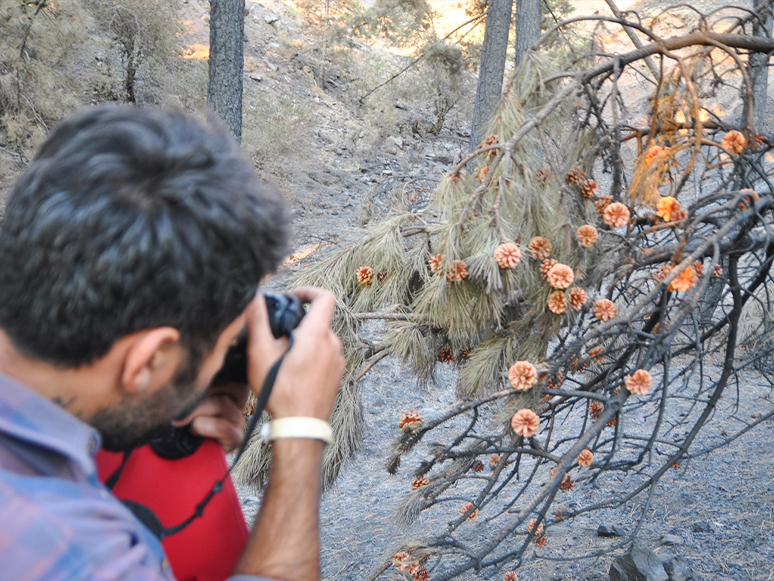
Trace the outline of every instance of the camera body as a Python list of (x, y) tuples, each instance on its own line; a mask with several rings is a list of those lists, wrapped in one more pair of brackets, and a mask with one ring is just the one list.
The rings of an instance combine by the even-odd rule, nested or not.
[[(293, 295), (266, 291), (262, 293), (265, 298), (268, 313), (270, 327), (275, 338), (288, 337), (299, 324), (305, 313), (303, 303)], [(227, 352), (222, 368), (214, 378), (213, 383), (224, 382), (230, 382), (248, 384), (247, 369), (247, 334), (246, 329), (238, 338), (237, 342)]]
[[(264, 291), (270, 327), (275, 338), (287, 337), (300, 322), (305, 313), (302, 301), (291, 295)], [(179, 427), (167, 426), (149, 442), (152, 448), (160, 457), (167, 459), (177, 459), (190, 456), (198, 450), (203, 438), (192, 435), (187, 426)], [(247, 350), (247, 329), (240, 334), (236, 343), (228, 349), (222, 368), (213, 379), (213, 383), (231, 382), (248, 385), (247, 368), (248, 359)]]

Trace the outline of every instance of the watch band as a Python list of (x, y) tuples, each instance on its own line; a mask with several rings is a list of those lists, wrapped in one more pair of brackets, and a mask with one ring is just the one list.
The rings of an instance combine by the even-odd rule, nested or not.
[(260, 435), (262, 441), (267, 444), (277, 439), (292, 438), (304, 438), (321, 440), (327, 444), (330, 444), (332, 440), (332, 432), (331, 427), (328, 422), (317, 418), (305, 417), (289, 417), (287, 418), (276, 419), (264, 424), (261, 428)]

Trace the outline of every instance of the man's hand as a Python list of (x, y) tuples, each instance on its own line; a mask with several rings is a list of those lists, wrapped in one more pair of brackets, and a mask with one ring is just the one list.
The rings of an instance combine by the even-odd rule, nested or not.
[[(332, 331), (330, 327), (335, 305), (335, 296), (322, 288), (304, 287), (292, 291), (294, 295), (309, 305), (309, 309), (294, 333), (294, 344), (281, 365), (267, 408), (274, 418), (297, 416), (314, 417), (328, 421), (345, 366), (340, 340)], [(248, 309), (247, 314), (250, 337), (248, 348), (249, 359), (248, 374), (252, 389), (258, 393), (270, 368), (287, 349), (288, 342), (287, 338), (275, 339), (270, 330), (265, 301), (259, 294)]]
[[(293, 581), (319, 581), (319, 503), (321, 468), (324, 445), (320, 440), (287, 438), (274, 441), (271, 473), (261, 507), (246, 550), (235, 572)], [(302, 416), (328, 420), (345, 366), (340, 341), (330, 329), (336, 298), (329, 292), (314, 288), (299, 288), (293, 294), (311, 306), (294, 334), (294, 344), (281, 365), (267, 408), (274, 418)], [(259, 295), (247, 310), (250, 335), (248, 375), (252, 389), (259, 392), (269, 369), (287, 349), (288, 339), (275, 340), (269, 327), (265, 301)]]
[(190, 424), (190, 429), (193, 434), (203, 437), (215, 439), (221, 444), (227, 453), (235, 449), (241, 444), (245, 426), (244, 409), (249, 392), (249, 386), (233, 383), (213, 385), (209, 388), (206, 397), (189, 416), (172, 424), (177, 427)]

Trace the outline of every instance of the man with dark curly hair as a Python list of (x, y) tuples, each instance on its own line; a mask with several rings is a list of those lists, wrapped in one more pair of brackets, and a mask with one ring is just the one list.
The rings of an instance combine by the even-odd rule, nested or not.
[[(109, 106), (87, 109), (58, 124), (9, 195), (0, 234), (0, 580), (172, 579), (159, 542), (97, 479), (93, 457), (100, 444), (113, 451), (144, 444), (159, 427), (186, 416), (195, 418), (191, 430), (226, 442), (240, 439), (241, 403), (208, 390), (230, 346), (246, 327), (248, 334), (248, 376), (251, 389), (259, 391), (270, 368), (287, 349), (288, 339), (275, 339), (270, 330), (266, 305), (256, 292), (260, 279), (277, 267), (286, 249), (288, 223), (280, 196), (261, 186), (235, 141), (218, 122), (200, 122), (185, 113)], [(288, 420), (273, 438), (273, 466), (261, 509), (233, 579), (311, 580), (319, 577), (318, 511), (321, 461), (327, 423), (344, 367), (339, 339), (329, 329), (336, 299), (322, 289), (302, 288), (293, 293), (310, 306), (279, 369), (267, 408), (274, 420)]]

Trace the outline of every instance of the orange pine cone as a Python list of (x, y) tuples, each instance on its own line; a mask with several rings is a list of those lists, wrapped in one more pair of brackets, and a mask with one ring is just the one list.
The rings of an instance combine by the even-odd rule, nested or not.
[(537, 524), (537, 519), (532, 519), (527, 523), (527, 528), (528, 532), (533, 533), (535, 537), (539, 537), (543, 536), (544, 529), (543, 527), (543, 523)]
[(468, 502), (463, 505), (461, 509), (461, 514), (465, 514), (472, 510), (470, 514), (468, 516), (466, 520), (471, 521), (476, 519), (478, 515), (479, 511), (478, 509), (473, 510), (474, 506), (472, 503)]
[(564, 292), (557, 290), (551, 293), (548, 298), (547, 305), (549, 310), (553, 313), (559, 315), (565, 313), (567, 308), (566, 303)]
[(743, 134), (739, 131), (735, 130), (730, 130), (724, 137), (721, 143), (722, 147), (735, 155), (742, 153), (746, 144), (746, 140)]
[(577, 229), (576, 234), (580, 244), (584, 248), (591, 248), (598, 240), (598, 234), (597, 230), (594, 226), (587, 224), (581, 226)]
[(414, 491), (419, 489), (425, 486), (429, 485), (429, 479), (425, 477), (419, 477), (421, 478), (416, 478), (411, 481), (411, 490)]
[(515, 363), (509, 368), (509, 379), (513, 387), (518, 390), (527, 390), (536, 384), (538, 380), (537, 370), (535, 366), (528, 361), (523, 360)]
[(576, 459), (579, 466), (582, 467), (589, 467), (593, 463), (594, 457), (593, 453), (587, 449), (583, 449), (578, 455)]
[(548, 272), (554, 265), (558, 264), (557, 260), (549, 258), (542, 260), (540, 268), (540, 272), (542, 280), (547, 280)]
[(447, 277), (449, 281), (454, 282), (459, 282), (467, 278), (468, 270), (465, 262), (461, 260), (454, 260), (447, 270)]
[(605, 209), (602, 216), (605, 223), (612, 228), (622, 227), (628, 224), (630, 217), (629, 209), (623, 204), (619, 202), (611, 202)]
[(590, 199), (595, 197), (597, 193), (598, 189), (598, 185), (596, 181), (592, 179), (587, 179), (582, 183), (581, 188), (582, 195), (586, 198)]
[(438, 355), (438, 361), (442, 363), (450, 363), (456, 361), (454, 354), (450, 346), (446, 345), (440, 351)]
[(432, 256), (429, 260), (430, 269), (432, 273), (436, 273), (440, 271), (444, 257), (443, 253), (438, 255)]
[(646, 165), (651, 165), (655, 158), (659, 156), (664, 150), (664, 148), (658, 145), (654, 145), (647, 150), (646, 159)]
[(515, 243), (505, 243), (500, 245), (499, 245), (494, 254), (495, 259), (501, 269), (508, 269), (513, 268), (519, 264), (521, 260), (521, 252)]
[(574, 280), (574, 273), (571, 267), (565, 264), (557, 263), (550, 268), (547, 273), (546, 278), (550, 286), (554, 288), (563, 290), (570, 287)]
[(531, 438), (537, 434), (539, 430), (539, 417), (535, 412), (528, 408), (524, 408), (517, 411), (512, 418), (511, 425), (515, 433), (520, 436), (527, 438)]
[(580, 311), (586, 302), (587, 300), (587, 294), (585, 290), (579, 287), (575, 286), (570, 288), (568, 292), (568, 297), (570, 306), (573, 310)]
[(634, 395), (646, 395), (652, 385), (653, 381), (651, 374), (646, 370), (642, 369), (638, 369), (631, 375), (625, 375), (624, 382), (628, 391)]
[(420, 413), (416, 412), (413, 409), (409, 412), (403, 412), (400, 420), (398, 426), (401, 431), (405, 433), (408, 433), (422, 427), (423, 423), (423, 419)]
[(604, 299), (599, 299), (594, 303), (593, 310), (594, 316), (599, 320), (605, 322), (609, 321), (619, 316), (618, 310), (611, 300), (602, 298)]
[(581, 168), (576, 166), (569, 170), (565, 178), (567, 183), (573, 185), (578, 185), (582, 183), (586, 177), (585, 173)]
[(609, 196), (603, 196), (599, 199), (595, 203), (596, 212), (599, 217), (603, 217), (604, 212), (608, 206), (612, 202), (612, 198)]
[(552, 245), (549, 240), (541, 236), (534, 236), (527, 245), (528, 253), (533, 260), (541, 260), (546, 259), (550, 256), (552, 249)]
[(394, 567), (398, 568), (399, 570), (408, 571), (414, 563), (414, 561), (408, 553), (404, 551), (402, 551), (395, 554), (392, 559)]
[(374, 276), (374, 272), (372, 268), (367, 266), (363, 266), (358, 269), (356, 275), (357, 279), (359, 283), (365, 286), (369, 286), (372, 284)]

